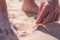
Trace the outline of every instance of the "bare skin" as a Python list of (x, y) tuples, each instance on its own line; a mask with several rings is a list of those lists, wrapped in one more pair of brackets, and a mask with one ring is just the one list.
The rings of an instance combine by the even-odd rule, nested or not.
[[(40, 6), (39, 13), (37, 14), (39, 14), (37, 18), (35, 23), (38, 24), (40, 23), (45, 24), (58, 20), (57, 19), (56, 17), (59, 15), (57, 15), (59, 10), (58, 1), (59, 0), (42, 0), (41, 3), (42, 3)], [(42, 8), (41, 6), (42, 5)]]
[(11, 27), (8, 17), (7, 6), (5, 0), (0, 0), (0, 33), (4, 34), (8, 34), (6, 35), (11, 34), (9, 35), (13, 34), (12, 35), (14, 34), (11, 28)]
[(22, 8), (23, 11), (28, 12), (37, 13), (38, 11), (38, 7), (36, 3), (35, 4), (35, 0), (24, 0), (24, 2)]
[[(5, 0), (0, 0), (0, 34), (11, 35), (17, 35), (19, 32), (18, 33), (19, 29), (19, 28), (15, 26), (11, 26), (11, 24), (8, 17), (7, 6)], [(25, 34), (25, 32), (20, 31), (21, 35)], [(18, 29), (18, 30), (17, 31), (17, 29)]]
[[(36, 13), (38, 14), (38, 16), (35, 23), (38, 24), (43, 23), (41, 24), (45, 24), (58, 20), (57, 18), (58, 12), (57, 10), (59, 10), (58, 1), (59, 0), (41, 0), (41, 4), (39, 10), (39, 13), (38, 10), (37, 12), (38, 8), (35, 8), (38, 6), (32, 6), (35, 4), (35, 0), (24, 0), (24, 1), (22, 9), (23, 11)], [(53, 21), (52, 19), (53, 17)], [(51, 17), (50, 18), (50, 16), (51, 16)]]
[[(58, 5), (52, 4), (50, 6), (50, 2), (49, 4), (44, 3), (40, 6), (42, 6), (39, 10), (40, 10), (39, 13), (38, 17), (36, 21), (36, 24), (42, 23), (43, 24), (49, 23), (50, 22), (55, 21), (58, 11), (57, 11), (58, 9)], [(17, 33), (17, 30), (15, 29), (19, 29), (17, 27), (13, 28), (15, 27), (11, 28), (10, 23), (8, 18), (7, 9), (6, 5), (5, 0), (0, 0), (0, 33), (7, 34), (14, 34), (13, 31), (14, 30), (16, 30)], [(25, 11), (29, 12), (38, 13), (38, 6), (35, 4), (34, 0), (28, 0), (30, 1), (26, 0), (25, 1), (23, 5), (22, 10)], [(54, 4), (55, 0), (54, 1), (51, 0)], [(26, 6), (26, 10), (25, 8)], [(23, 33), (25, 33), (24, 31)], [(56, 0), (56, 1), (57, 1), (58, 0)], [(53, 5), (54, 5), (54, 6), (53, 7)], [(46, 12), (46, 10), (47, 10), (47, 11)]]

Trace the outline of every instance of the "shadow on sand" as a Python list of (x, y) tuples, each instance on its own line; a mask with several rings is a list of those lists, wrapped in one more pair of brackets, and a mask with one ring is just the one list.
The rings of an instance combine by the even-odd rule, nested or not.
[[(51, 22), (53, 23), (50, 23), (44, 26), (47, 28), (45, 28), (41, 25), (38, 26), (37, 30), (43, 32), (52, 36), (60, 40), (60, 23), (56, 22)], [(37, 16), (34, 16), (37, 14), (29, 13), (24, 13), (29, 17), (34, 17), (36, 20)], [(60, 15), (59, 14), (59, 16), (60, 16)], [(59, 17), (58, 18), (59, 20)]]
[(29, 17), (34, 17), (35, 20), (37, 17), (37, 13), (27, 12), (24, 13)]
[(46, 27), (45, 29), (44, 27), (40, 25), (41, 26), (38, 26), (37, 30), (38, 28), (38, 30), (50, 35), (60, 40), (60, 24), (55, 22), (53, 23), (52, 23), (45, 25)]

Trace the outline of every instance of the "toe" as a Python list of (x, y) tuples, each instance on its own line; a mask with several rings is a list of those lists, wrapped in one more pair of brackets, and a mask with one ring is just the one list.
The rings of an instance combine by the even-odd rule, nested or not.
[(5, 35), (8, 34), (7, 30), (2, 28), (0, 29), (0, 33), (5, 34)]
[(0, 28), (0, 33), (2, 33), (2, 30)]
[(11, 34), (14, 35), (15, 35), (12, 29), (10, 29)]
[(14, 33), (12, 29), (7, 29), (8, 36), (9, 35), (14, 35)]
[(17, 32), (18, 28), (17, 26), (13, 26), (13, 27)]
[(7, 30), (5, 29), (3, 30), (2, 31), (3, 34), (8, 34)]

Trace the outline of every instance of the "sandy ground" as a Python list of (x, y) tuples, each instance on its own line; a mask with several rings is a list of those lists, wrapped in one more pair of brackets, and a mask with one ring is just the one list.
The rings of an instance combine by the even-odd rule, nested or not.
[[(0, 34), (0, 40), (60, 40), (60, 22), (58, 21), (59, 22), (55, 22), (48, 24), (44, 27), (47, 27), (45, 28), (41, 26), (39, 26), (37, 31), (33, 32), (31, 32), (33, 29), (33, 24), (35, 20), (36, 15), (34, 15), (30, 13), (25, 13), (21, 10), (23, 2), (23, 0), (22, 1), (20, 0), (7, 0), (8, 14), (9, 19), (12, 27), (12, 25), (14, 25), (18, 27), (22, 30), (28, 31), (28, 34), (26, 36), (14, 35), (15, 36), (10, 35), (6, 35)], [(36, 2), (39, 6), (39, 0), (36, 0)], [(59, 18), (59, 20), (60, 20), (60, 19)], [(19, 33), (20, 35), (20, 32)]]

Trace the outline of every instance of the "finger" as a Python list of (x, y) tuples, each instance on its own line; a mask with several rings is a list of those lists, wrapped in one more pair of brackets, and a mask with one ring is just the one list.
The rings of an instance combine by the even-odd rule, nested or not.
[(56, 8), (53, 13), (55, 14), (53, 19), (55, 20), (52, 21), (58, 21), (59, 15), (58, 11), (60, 10), (57, 8)]
[(13, 28), (17, 31), (18, 31), (20, 27), (19, 26), (15, 26), (14, 24)]
[(36, 23), (37, 24), (41, 23), (44, 17), (47, 16), (49, 8), (48, 10), (48, 7), (50, 6), (44, 6), (42, 9), (42, 10), (39, 14), (37, 18)]
[(8, 35), (8, 32), (6, 28), (5, 30), (7, 35)]
[[(43, 5), (46, 3), (41, 3), (39, 9), (39, 13), (40, 13), (43, 7)], [(39, 14), (38, 13), (38, 15), (39, 15)]]
[(10, 29), (10, 32), (13, 34), (11, 35), (15, 35), (12, 29)]
[(56, 12), (55, 12), (57, 15), (55, 19), (55, 21), (58, 21), (59, 19), (59, 15), (60, 11), (59, 13), (59, 7), (57, 7), (56, 10)]
[(59, 19), (59, 13), (57, 13), (55, 14), (53, 19), (55, 20), (52, 21), (58, 21)]
[(2, 28), (3, 29), (0, 29), (3, 35), (4, 34), (8, 34), (7, 30)]
[(18, 34), (17, 33), (17, 31), (13, 28), (15, 27), (11, 27), (12, 30), (10, 31), (13, 32), (14, 35)]
[(46, 17), (42, 23), (42, 24), (46, 24), (51, 22), (54, 15), (53, 13), (49, 13), (47, 17)]
[(2, 30), (0, 28), (0, 33), (2, 33)]
[(17, 30), (19, 29), (15, 26), (12, 27), (16, 30)]
[(3, 31), (3, 34), (8, 34), (7, 30), (5, 28)]
[(1, 28), (0, 30), (2, 33), (3, 35), (5, 33), (5, 29)]
[(41, 12), (39, 13), (38, 17), (44, 18), (48, 13), (49, 8), (48, 7), (50, 6), (47, 6), (43, 7)]
[(13, 34), (12, 30), (13, 31), (11, 28), (9, 29), (7, 29), (8, 35), (12, 35)]
[(4, 31), (3, 29), (3, 33), (8, 35), (12, 34), (11, 33), (9, 29), (5, 29)]
[(55, 20), (57, 13), (58, 8), (57, 7), (54, 11), (53, 8), (50, 9), (53, 11), (48, 10), (52, 13), (49, 13), (47, 17), (44, 21), (43, 24), (50, 23), (48, 22), (53, 22)]

